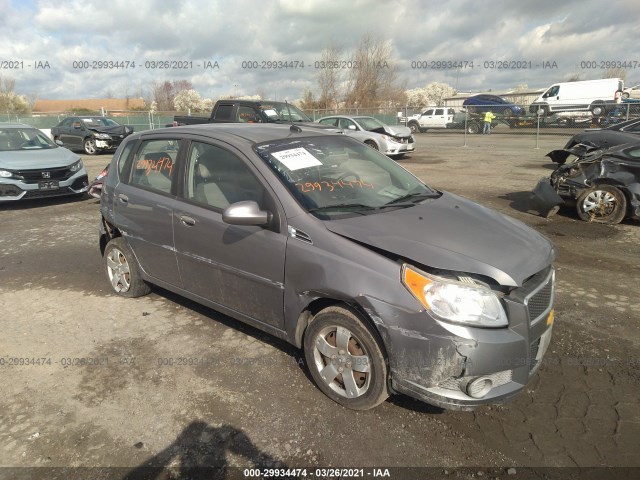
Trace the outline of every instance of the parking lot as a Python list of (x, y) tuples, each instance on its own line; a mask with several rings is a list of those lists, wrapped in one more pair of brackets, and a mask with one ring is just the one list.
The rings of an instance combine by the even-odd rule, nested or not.
[[(192, 465), (322, 467), (473, 467), (473, 472), (489, 470), (491, 478), (506, 476), (508, 467), (544, 467), (640, 466), (640, 401), (638, 393), (640, 358), (640, 222), (627, 220), (614, 226), (584, 223), (568, 208), (549, 220), (528, 212), (528, 193), (553, 167), (544, 154), (565, 144), (567, 135), (540, 136), (538, 150), (534, 136), (502, 134), (498, 131), (490, 136), (472, 135), (463, 147), (462, 134), (416, 133), (417, 152), (398, 161), (432, 186), (464, 196), (522, 221), (549, 237), (558, 248), (556, 314), (553, 338), (543, 366), (531, 384), (512, 403), (464, 412), (444, 411), (398, 395), (371, 411), (357, 412), (342, 408), (323, 395), (311, 382), (300, 351), (257, 330), (158, 288), (139, 300), (116, 297), (106, 279), (97, 242), (100, 203), (95, 199), (53, 199), (0, 207), (0, 370), (4, 384), (0, 396), (0, 465), (16, 467), (123, 467), (121, 478), (137, 467)], [(91, 180), (108, 163), (110, 155), (83, 156)]]

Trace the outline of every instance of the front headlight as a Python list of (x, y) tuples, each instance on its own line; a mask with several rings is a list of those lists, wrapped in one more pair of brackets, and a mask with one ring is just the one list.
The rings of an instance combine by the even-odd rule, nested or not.
[(82, 160), (79, 160), (73, 164), (69, 167), (69, 170), (72, 172), (76, 172), (80, 170), (83, 166)]
[(401, 143), (398, 139), (392, 136), (388, 135), (386, 135), (382, 134), (381, 136), (386, 140), (390, 142), (397, 143)]
[(105, 140), (110, 140), (112, 137), (109, 135), (105, 133), (94, 133), (93, 135), (96, 139)]
[(0, 170), (0, 177), (6, 178), (10, 178), (13, 174), (12, 172), (5, 170)]
[(405, 264), (402, 271), (402, 282), (418, 301), (436, 318), (444, 321), (480, 327), (503, 327), (508, 325), (506, 314), (497, 295), (491, 290), (482, 286), (476, 286), (428, 274), (413, 267)]

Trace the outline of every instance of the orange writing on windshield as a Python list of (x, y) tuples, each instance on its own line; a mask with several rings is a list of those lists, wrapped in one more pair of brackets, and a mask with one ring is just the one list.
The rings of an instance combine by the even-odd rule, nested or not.
[(352, 188), (350, 189), (361, 188), (374, 188), (372, 184), (367, 183), (362, 180), (344, 181), (346, 180), (322, 180), (324, 181), (314, 182), (294, 183), (303, 193), (318, 191), (332, 192), (337, 189)]

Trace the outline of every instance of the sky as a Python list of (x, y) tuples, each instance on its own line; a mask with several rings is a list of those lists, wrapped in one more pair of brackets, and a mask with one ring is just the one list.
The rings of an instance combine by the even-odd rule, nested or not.
[(32, 1), (0, 0), (0, 77), (15, 79), (15, 91), (32, 99), (122, 98), (148, 95), (154, 82), (189, 80), (203, 98), (261, 94), (268, 99), (293, 101), (302, 97), (305, 89), (316, 92), (322, 50), (332, 44), (343, 50), (340, 72), (346, 76), (352, 52), (364, 36), (391, 43), (392, 53), (390, 59), (408, 89), (426, 86), (430, 82), (446, 82), (461, 92), (505, 91), (524, 84), (532, 89), (543, 88), (578, 74), (582, 80), (601, 78), (609, 65), (625, 67), (627, 87), (640, 83), (640, 51), (637, 32), (640, 4), (637, 0), (570, 0), (506, 1), (464, 0), (452, 1), (385, 0), (314, 1), (309, 0), (165, 1), (154, 0), (64, 1)]

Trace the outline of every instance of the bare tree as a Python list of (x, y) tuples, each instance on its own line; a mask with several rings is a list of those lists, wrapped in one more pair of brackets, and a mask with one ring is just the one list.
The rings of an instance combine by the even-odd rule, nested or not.
[(151, 92), (152, 102), (156, 103), (158, 111), (170, 111), (174, 110), (174, 98), (180, 91), (193, 89), (192, 83), (187, 80), (178, 80), (173, 82), (165, 81), (160, 83), (154, 82), (152, 85)]
[(343, 51), (340, 47), (331, 44), (324, 48), (320, 57), (320, 68), (317, 75), (317, 80), (320, 92), (318, 103), (321, 108), (329, 109), (338, 107), (340, 94), (339, 90), (343, 78), (342, 59)]
[(390, 41), (378, 40), (366, 34), (361, 40), (351, 60), (353, 68), (349, 69), (348, 89), (346, 99), (348, 104), (360, 107), (374, 107), (387, 106), (387, 102), (396, 103), (401, 102), (404, 97), (404, 88), (397, 84), (397, 73), (395, 63), (391, 60), (392, 48)]
[(569, 76), (566, 81), (568, 82), (572, 82), (581, 81), (582, 79), (580, 74), (576, 73), (574, 73)]
[(0, 76), (0, 111), (11, 113), (27, 113), (30, 108), (27, 98), (23, 95), (19, 95), (14, 92), (15, 84), (15, 79), (8, 77), (4, 77)]
[(627, 70), (622, 68), (609, 68), (611, 69), (607, 69), (603, 75), (603, 78), (619, 78), (623, 80), (624, 81), (626, 81), (627, 74)]

